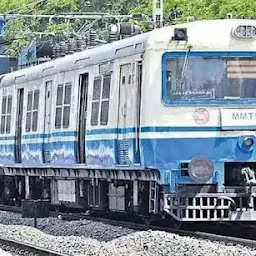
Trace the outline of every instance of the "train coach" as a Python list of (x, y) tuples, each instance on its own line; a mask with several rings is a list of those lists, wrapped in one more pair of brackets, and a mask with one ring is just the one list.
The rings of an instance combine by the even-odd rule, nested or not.
[(105, 211), (128, 212), (150, 215), (160, 214), (169, 216), (178, 221), (256, 221), (255, 177), (256, 159), (256, 87), (256, 20), (205, 20), (165, 27), (157, 30), (86, 50), (36, 66), (0, 76), (0, 122), (0, 193), (5, 204), (15, 200), (17, 204), (22, 199), (49, 199), (52, 205), (61, 205)]

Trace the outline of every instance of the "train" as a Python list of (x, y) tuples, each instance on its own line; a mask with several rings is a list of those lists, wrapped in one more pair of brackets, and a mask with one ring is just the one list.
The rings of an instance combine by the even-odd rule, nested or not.
[(0, 76), (1, 121), (0, 126), (0, 198), (4, 204), (19, 204), (23, 200), (49, 200), (54, 207), (75, 207), (86, 210), (116, 213), (132, 213), (144, 216), (156, 216), (167, 217), (179, 222), (256, 221), (256, 215), (256, 131), (256, 21), (247, 19), (224, 19), (220, 20), (202, 20), (168, 26), (82, 51), (35, 66)]

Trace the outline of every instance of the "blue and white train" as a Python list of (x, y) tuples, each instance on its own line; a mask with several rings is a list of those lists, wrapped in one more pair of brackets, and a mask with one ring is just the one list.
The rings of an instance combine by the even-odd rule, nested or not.
[(49, 198), (53, 205), (67, 204), (86, 209), (90, 208), (118, 212), (135, 212), (145, 214), (157, 214), (164, 213), (179, 221), (256, 221), (256, 149), (256, 20), (221, 20), (199, 21), (167, 27), (94, 48), (9, 74), (0, 77), (1, 118), (0, 127), (0, 192), (4, 201), (20, 198)]

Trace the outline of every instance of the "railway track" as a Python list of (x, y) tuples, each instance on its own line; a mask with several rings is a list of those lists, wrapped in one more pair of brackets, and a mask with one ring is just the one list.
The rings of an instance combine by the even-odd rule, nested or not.
[(176, 234), (182, 236), (186, 236), (198, 238), (202, 239), (206, 239), (210, 241), (214, 241), (223, 242), (227, 244), (248, 246), (252, 248), (256, 248), (256, 241), (251, 239), (246, 239), (237, 237), (227, 236), (223, 235), (213, 234), (209, 232), (205, 232), (185, 230), (160, 226), (156, 225), (151, 225), (135, 223), (127, 221), (122, 221), (102, 218), (89, 216), (69, 214), (61, 213), (63, 214), (52, 213), (53, 216), (61, 215), (63, 219), (70, 220), (75, 220), (84, 219), (101, 222), (112, 225), (119, 226), (136, 230), (154, 230), (163, 231)]
[[(256, 235), (251, 235), (249, 240), (241, 237), (239, 237), (239, 233), (234, 233), (234, 236), (223, 235), (211, 233), (211, 229), (207, 232), (198, 231), (194, 230), (189, 230), (166, 227), (152, 224), (143, 224), (135, 222), (111, 219), (82, 214), (64, 213), (50, 212), (52, 217), (61, 217), (62, 219), (67, 221), (84, 219), (94, 221), (101, 222), (112, 225), (116, 226), (120, 226), (140, 231), (143, 230), (154, 230), (163, 231), (176, 234), (182, 236), (186, 236), (204, 239), (211, 241), (215, 241), (222, 242), (226, 244), (239, 245), (247, 246), (252, 248), (256, 248), (256, 242), (254, 239)], [(3, 205), (0, 205), (0, 210), (16, 212), (16, 213), (21, 212), (20, 207), (15, 207)], [(41, 255), (62, 255), (56, 253), (54, 254), (38, 254)], [(256, 231), (255, 228), (252, 229)], [(1, 244), (1, 238), (0, 241)]]
[(8, 239), (2, 238), (0, 236), (0, 248), (8, 252), (13, 255), (35, 256), (69, 256), (64, 254), (63, 254), (46, 249), (38, 247), (28, 244), (23, 243)]

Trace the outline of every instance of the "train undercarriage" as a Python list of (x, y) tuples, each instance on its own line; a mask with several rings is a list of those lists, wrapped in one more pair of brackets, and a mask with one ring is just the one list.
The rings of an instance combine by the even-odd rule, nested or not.
[[(154, 171), (132, 170), (116, 171), (90, 170), (50, 169), (52, 170), (32, 169), (27, 170), (11, 168), (5, 168), (0, 176), (0, 197), (1, 203), (16, 206), (20, 206), (23, 199), (32, 199), (36, 200), (41, 199), (49, 201), (51, 206), (55, 209), (70, 209), (80, 211), (102, 211), (126, 213), (139, 213), (145, 215), (155, 214), (158, 213), (160, 188), (157, 181), (158, 174)], [(81, 177), (82, 174), (88, 177)]]
[(48, 200), (54, 209), (69, 209), (87, 212), (92, 211), (128, 213), (140, 214), (146, 216), (160, 215), (163, 217), (168, 216), (177, 222), (210, 221), (256, 221), (256, 183), (254, 170), (256, 164), (229, 163), (225, 165), (225, 183), (223, 187), (223, 192), (217, 191), (217, 184), (177, 184), (177, 192), (172, 194), (168, 192), (168, 186), (159, 185), (159, 172), (155, 170), (95, 170), (73, 169), (31, 169), (3, 168), (0, 177), (0, 199), (2, 204), (20, 206), (23, 199), (41, 199)]

